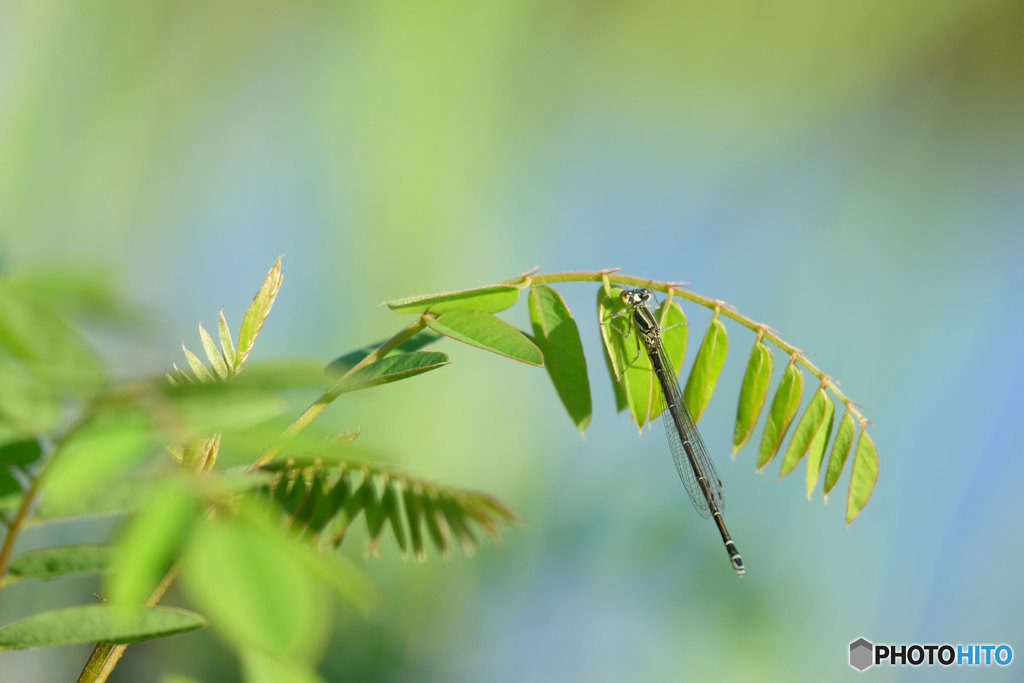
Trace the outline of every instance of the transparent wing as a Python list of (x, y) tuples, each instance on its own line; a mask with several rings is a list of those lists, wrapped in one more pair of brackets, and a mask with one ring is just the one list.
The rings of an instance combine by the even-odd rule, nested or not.
[[(656, 338), (645, 344), (665, 399), (665, 409), (662, 416), (667, 438), (676, 468), (690, 498), (699, 514), (706, 519), (711, 515), (713, 504), (719, 512), (725, 508), (725, 501), (723, 488), (716, 469), (684, 402), (676, 373), (660, 344), (660, 340)], [(702, 478), (706, 484), (707, 495), (699, 482)]]

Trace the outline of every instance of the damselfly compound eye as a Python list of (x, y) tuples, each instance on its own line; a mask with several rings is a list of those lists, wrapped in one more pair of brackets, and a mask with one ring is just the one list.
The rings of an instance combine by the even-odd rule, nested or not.
[(620, 295), (622, 302), (630, 306), (640, 306), (647, 302), (651, 297), (651, 293), (648, 289), (638, 288), (639, 289), (623, 290)]

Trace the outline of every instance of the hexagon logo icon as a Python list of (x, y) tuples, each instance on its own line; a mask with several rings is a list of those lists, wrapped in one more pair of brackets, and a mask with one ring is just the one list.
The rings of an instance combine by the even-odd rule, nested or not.
[(859, 638), (849, 644), (849, 665), (859, 671), (863, 671), (873, 665), (873, 644), (863, 638)]

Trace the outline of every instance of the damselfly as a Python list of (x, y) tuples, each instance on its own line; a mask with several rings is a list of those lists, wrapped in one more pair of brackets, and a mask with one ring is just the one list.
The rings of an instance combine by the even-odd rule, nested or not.
[(715, 467), (685, 403), (676, 372), (662, 344), (662, 329), (647, 304), (653, 295), (647, 288), (622, 290), (621, 300), (627, 307), (630, 323), (627, 333), (632, 329), (636, 329), (638, 341), (647, 353), (665, 399), (665, 408), (662, 416), (668, 441), (677, 470), (690, 498), (698, 512), (704, 519), (712, 516), (719, 530), (731, 563), (738, 576), (742, 577), (745, 571), (741, 557), (725, 526), (721, 513), (725, 504), (723, 489)]

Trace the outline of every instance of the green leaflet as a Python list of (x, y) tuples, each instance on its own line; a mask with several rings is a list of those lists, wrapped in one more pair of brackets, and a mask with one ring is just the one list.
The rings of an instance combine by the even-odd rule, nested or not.
[(376, 556), (380, 541), (380, 535), (383, 529), (386, 516), (384, 497), (387, 491), (382, 491), (380, 498), (377, 495), (372, 477), (365, 479), (363, 486), (364, 492), (364, 518), (366, 523), (369, 541), (363, 552), (364, 557)]
[(562, 297), (552, 288), (545, 286), (530, 287), (529, 300), (529, 311), (535, 342), (543, 353), (545, 367), (558, 395), (572, 420), (581, 434), (590, 422), (592, 413), (591, 397), (585, 358), (577, 326)]
[(201, 510), (192, 490), (185, 481), (171, 480), (164, 483), (149, 500), (123, 532), (111, 556), (110, 574), (107, 583), (107, 590), (112, 604), (141, 604), (177, 558)]
[[(664, 398), (646, 352), (640, 343), (625, 311), (626, 307), (619, 298), (620, 288), (613, 288), (610, 295), (603, 287), (598, 289), (598, 313), (602, 338), (606, 352), (606, 364), (615, 389), (618, 410), (628, 406), (638, 428), (657, 417), (664, 408)], [(655, 314), (663, 328), (662, 336), (663, 346), (676, 374), (681, 365), (685, 352), (688, 331), (685, 315), (677, 303), (666, 301), (660, 305)]]
[(406, 557), (407, 545), (405, 531), (402, 522), (399, 501), (401, 497), (401, 492), (396, 482), (390, 480), (386, 485), (386, 490), (382, 503), (385, 507), (387, 519), (403, 557)]
[(211, 383), (216, 381), (216, 376), (208, 370), (202, 362), (200, 358), (182, 344), (182, 348), (191, 369), (194, 375), (200, 382)]
[(254, 344), (256, 337), (263, 325), (270, 311), (281, 285), (283, 278), (281, 266), (281, 257), (279, 256), (266, 276), (264, 281), (244, 315), (240, 328), (234, 366), (237, 371), (244, 364)]
[(439, 496), (438, 503), (448, 527), (459, 541), (465, 555), (470, 558), (476, 553), (479, 543), (469, 525), (464, 507), (455, 503), (452, 499), (446, 496)]
[[(616, 406), (616, 412), (620, 412), (624, 410), (628, 407), (628, 403), (626, 395), (622, 385), (617, 379), (617, 374), (614, 368), (611, 353), (605, 343), (605, 353), (602, 354), (606, 370), (611, 380)], [(601, 326), (603, 343), (605, 330), (603, 326)]]
[(183, 447), (175, 446), (175, 459), (181, 462), (183, 470), (187, 472), (197, 472), (208, 471), (213, 468), (219, 451), (221, 440), (221, 433), (216, 433), (211, 436), (187, 444)]
[(428, 319), (427, 324), (430, 328), (455, 340), (516, 360), (536, 366), (544, 366), (544, 357), (536, 345), (519, 330), (489, 313), (478, 310), (453, 310), (442, 314), (436, 318)]
[[(384, 344), (388, 340), (382, 340), (376, 343), (368, 345), (338, 357), (327, 366), (326, 370), (329, 375), (336, 377), (342, 375)], [(388, 357), (402, 353), (418, 351), (424, 347), (444, 337), (440, 334), (428, 328), (420, 331), (399, 345), (385, 357)]]
[(780, 446), (800, 404), (803, 390), (803, 375), (796, 367), (795, 362), (791, 360), (784, 373), (772, 402), (763, 432), (759, 450), (757, 469), (761, 470), (776, 454)]
[(231, 372), (227, 364), (225, 357), (217, 347), (215, 342), (203, 326), (199, 324), (199, 330), (201, 342), (210, 364), (210, 366), (218, 379), (225, 380), (230, 376)]
[(349, 376), (340, 378), (330, 389), (328, 393), (338, 394), (360, 390), (412, 377), (449, 364), (447, 354), (436, 352), (411, 352), (391, 355), (364, 367)]
[(351, 493), (351, 486), (348, 478), (344, 472), (330, 489), (326, 496), (322, 498), (314, 510), (307, 526), (309, 532), (316, 534), (325, 528), (331, 519), (347, 502)]
[(491, 496), (484, 494), (478, 494), (477, 498), (480, 508), (488, 514), (490, 514), (512, 526), (521, 527), (522, 523), (518, 517), (512, 510), (499, 500)]
[(834, 441), (826, 472), (824, 486), (824, 497), (826, 501), (828, 494), (837, 482), (853, 444), (856, 428), (853, 417), (848, 408), (842, 419)]
[(610, 294), (602, 286), (598, 291), (598, 310), (599, 326), (609, 362), (609, 371), (613, 385), (619, 385), (627, 407), (640, 430), (647, 421), (650, 411), (655, 379), (647, 354), (638, 346), (638, 341), (633, 333), (627, 338), (624, 331), (630, 328), (625, 307), (618, 295), (621, 289), (613, 288)]
[(725, 326), (716, 314), (704, 335), (704, 339), (701, 343), (686, 382), (686, 387), (683, 391), (683, 398), (694, 422), (699, 421), (708, 405), (725, 361), (725, 356), (729, 349), (729, 338), (725, 331)]
[(369, 477), (364, 477), (363, 481), (345, 501), (344, 505), (338, 512), (333, 523), (329, 528), (332, 532), (331, 542), (335, 548), (339, 546), (348, 530), (361, 512), (368, 516), (368, 509), (376, 505), (376, 500), (372, 484)]
[(21, 439), (0, 444), (0, 464), (4, 464), (24, 468), (36, 462), (42, 456), (42, 450), (38, 441), (34, 439)]
[(878, 475), (878, 457), (877, 450), (872, 440), (866, 431), (866, 421), (862, 423), (851, 469), (849, 492), (846, 513), (846, 522), (847, 526), (858, 516), (872, 494)]
[(229, 366), (234, 368), (236, 364), (236, 352), (228, 324), (225, 317), (222, 308), (218, 318), (218, 333), (223, 354)]
[(461, 496), (459, 503), (470, 517), (477, 523), (494, 542), (500, 542), (501, 538), (500, 527), (497, 520), (494, 516), (495, 508), (484, 503), (485, 498), (481, 496)]
[(808, 499), (810, 501), (813, 490), (817, 483), (826, 448), (830, 437), (834, 419), (835, 409), (833, 401), (828, 397), (826, 401), (825, 414), (820, 427), (812, 439), (808, 449), (808, 456), (806, 474), (806, 488)]
[(442, 512), (438, 509), (429, 493), (424, 492), (422, 499), (422, 505), (424, 522), (429, 535), (439, 555), (445, 560), (450, 558), (448, 543), (448, 527)]
[(121, 607), (106, 605), (89, 605), (42, 612), (0, 627), (0, 649), (12, 649), (93, 642), (129, 643), (188, 632), (205, 626), (206, 622), (200, 615), (183, 609), (164, 607)]
[(734, 432), (733, 457), (746, 445), (753, 433), (759, 416), (767, 396), (773, 373), (774, 357), (769, 347), (760, 338), (755, 341), (742, 383), (737, 411), (737, 417)]
[(423, 517), (423, 512), (420, 496), (414, 495), (410, 488), (406, 488), (403, 492), (403, 505), (409, 529), (410, 542), (413, 558), (417, 561), (422, 562), (426, 560), (426, 555), (424, 547), (421, 522)]
[(9, 574), (20, 579), (31, 578), (46, 579), (73, 574), (94, 574), (104, 572), (108, 566), (112, 547), (108, 545), (94, 544), (77, 544), (79, 545), (54, 546), (25, 552), (14, 559), (9, 566)]
[(315, 468), (309, 478), (305, 481), (301, 478), (297, 481), (295, 487), (304, 494), (288, 511), (290, 515), (290, 528), (294, 531), (300, 531), (309, 526), (314, 513), (326, 497), (328, 492), (327, 476), (323, 468)]
[(780, 478), (784, 477), (793, 470), (808, 450), (812, 441), (824, 425), (829, 400), (823, 386), (819, 388), (815, 392), (803, 414), (797, 424), (784, 457), (780, 471)]
[(394, 311), (402, 313), (422, 313), (428, 311), (437, 314), (458, 310), (470, 310), (494, 313), (508, 309), (516, 302), (520, 291), (518, 287), (507, 285), (493, 285), (489, 286), (459, 291), (416, 296), (388, 301), (384, 303)]
[(290, 500), (292, 488), (300, 481), (300, 473), (296, 472), (284, 472), (274, 484), (272, 495), (272, 501), (287, 511), (286, 503)]
[[(678, 378), (684, 358), (688, 339), (688, 323), (685, 315), (678, 303), (674, 300), (665, 299), (654, 312), (662, 331), (662, 345), (669, 360), (676, 379)], [(656, 376), (652, 374), (652, 381), (653, 385), (651, 406), (649, 420), (654, 421), (665, 409), (665, 400)], [(646, 356), (646, 351), (641, 353)]]

